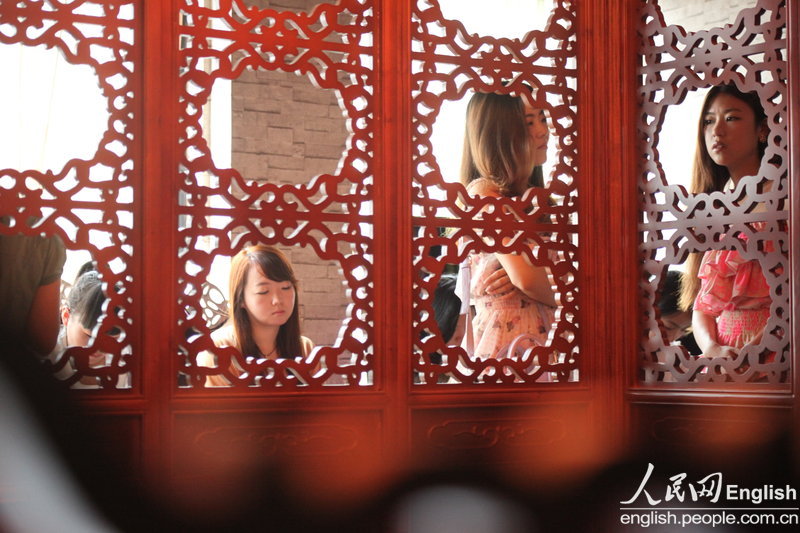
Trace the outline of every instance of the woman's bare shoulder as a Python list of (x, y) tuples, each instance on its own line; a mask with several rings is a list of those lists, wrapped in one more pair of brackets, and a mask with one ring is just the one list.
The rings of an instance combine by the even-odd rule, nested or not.
[(212, 340), (217, 347), (232, 346), (236, 346), (234, 330), (231, 324), (226, 324), (211, 333)]
[(498, 197), (502, 196), (500, 188), (496, 182), (489, 178), (482, 177), (474, 180), (467, 185), (467, 192), (472, 195)]

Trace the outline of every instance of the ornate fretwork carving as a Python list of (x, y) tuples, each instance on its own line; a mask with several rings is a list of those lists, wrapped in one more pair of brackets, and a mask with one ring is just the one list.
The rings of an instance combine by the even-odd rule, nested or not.
[[(236, 388), (255, 382), (265, 387), (297, 385), (281, 367), (287, 365), (310, 387), (333, 382), (354, 385), (373, 372), (370, 338), (372, 325), (371, 244), (372, 156), (374, 139), (371, 126), (373, 85), (372, 54), (373, 17), (369, 1), (344, 0), (335, 4), (320, 4), (308, 12), (297, 13), (253, 6), (242, 0), (222, 0), (217, 8), (207, 8), (194, 1), (186, 0), (182, 8), (181, 43), (182, 62), (180, 103), (181, 183), (178, 299), (176, 313), (180, 317), (177, 334), (188, 339), (180, 344), (188, 384), (201, 387), (207, 374), (220, 372), (196, 366), (196, 355), (207, 349), (217, 354), (219, 367)], [(309, 247), (321, 261), (330, 261), (342, 271), (351, 301), (336, 344), (317, 350), (312, 361), (244, 362), (235, 349), (215, 349), (201, 304), (204, 286), (215, 255), (231, 256), (247, 244), (258, 243)], [(334, 92), (342, 108), (350, 135), (336, 171), (309, 177), (304, 184), (277, 183), (266, 169), (262, 176), (246, 175), (238, 168), (222, 168), (215, 163), (204, 129), (203, 112), (215, 82), (250, 76), (254, 72), (284, 72), (308, 77), (317, 88)], [(227, 372), (232, 357), (237, 359), (250, 377), (239, 379)]]
[[(81, 381), (84, 388), (113, 388), (137, 383), (137, 309), (134, 304), (137, 282), (135, 271), (136, 228), (134, 191), (140, 184), (138, 168), (140, 69), (136, 30), (137, 2), (121, 0), (91, 0), (83, 2), (43, 1), (0, 2), (0, 45), (40, 46), (58, 50), (70, 64), (90, 67), (96, 74), (108, 114), (107, 127), (90, 159), (70, 157), (62, 167), (44, 171), (24, 168), (0, 169), (0, 215), (8, 222), (0, 225), (3, 234), (58, 235), (69, 250), (88, 251), (98, 267), (108, 298), (104, 316), (91, 348), (72, 348), (49, 368), (71, 386)], [(6, 123), (0, 127), (14, 127)]]
[[(644, 217), (641, 224), (643, 272), (641, 284), (645, 337), (642, 342), (639, 377), (646, 382), (665, 381), (681, 383), (719, 381), (784, 383), (789, 373), (790, 314), (787, 222), (788, 216), (786, 93), (785, 2), (774, 0), (759, 0), (755, 7), (742, 10), (731, 25), (687, 33), (682, 27), (666, 25), (656, 1), (648, 1), (643, 7), (639, 31), (642, 43), (640, 136), (644, 156), (640, 184)], [(758, 260), (770, 287), (771, 304), (769, 321), (760, 342), (744, 348), (734, 361), (691, 356), (681, 347), (666, 342), (655, 304), (668, 266), (684, 263), (689, 253), (712, 250), (735, 249), (745, 260)], [(690, 91), (733, 81), (741, 90), (756, 91), (766, 112), (769, 130), (768, 145), (757, 176), (744, 179), (733, 193), (690, 194), (683, 186), (669, 183), (662, 169), (658, 147), (660, 132), (668, 106), (680, 104)], [(687, 135), (695, 136), (697, 121), (686, 126)]]
[[(413, 161), (414, 241), (416, 278), (414, 291), (416, 352), (413, 365), (421, 383), (433, 386), (446, 375), (452, 383), (530, 383), (547, 380), (567, 381), (576, 378), (578, 365), (578, 324), (576, 194), (577, 179), (575, 31), (574, 5), (568, 1), (555, 1), (544, 31), (532, 30), (522, 39), (496, 38), (469, 34), (460, 21), (445, 19), (436, 0), (420, 0), (415, 3), (412, 24), (412, 49)], [(433, 317), (432, 297), (440, 276), (448, 268), (453, 269), (471, 252), (517, 252), (550, 269), (559, 295), (559, 308), (547, 343), (502, 360), (471, 360), (462, 348), (444, 345)], [(492, 200), (470, 197), (453, 176), (443, 176), (431, 140), (434, 124), (445, 101), (463, 99), (476, 91), (522, 95), (530, 91), (534, 104), (550, 113), (551, 143), (557, 144), (557, 159), (545, 179), (546, 189), (515, 199)], [(442, 364), (433, 364), (427, 354), (443, 353)], [(458, 241), (470, 243), (459, 252)], [(508, 245), (501, 244), (504, 238), (512, 239)]]

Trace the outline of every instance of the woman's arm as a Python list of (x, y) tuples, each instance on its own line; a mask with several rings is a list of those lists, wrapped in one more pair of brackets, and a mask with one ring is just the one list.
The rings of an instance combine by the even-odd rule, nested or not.
[(555, 307), (557, 305), (547, 267), (532, 266), (524, 256), (515, 254), (495, 254), (506, 272), (513, 285), (530, 298), (546, 305)]
[(212, 368), (216, 368), (217, 365), (216, 358), (211, 352), (203, 350), (205, 351), (199, 353), (196, 360), (198, 366)]
[[(555, 307), (557, 305), (551, 283), (548, 269), (546, 267), (534, 266), (527, 261), (524, 256), (516, 254), (498, 254), (496, 256), (514, 286), (530, 298), (546, 305)], [(468, 192), (482, 197), (501, 197), (496, 185), (490, 180), (486, 178), (481, 178), (468, 185)], [(502, 282), (495, 289), (498, 293), (502, 286)]]
[[(217, 356), (210, 351), (204, 350), (198, 354), (196, 361), (197, 365), (201, 367), (214, 368), (218, 368), (218, 363)], [(227, 346), (231, 344), (227, 336), (233, 329), (227, 329), (225, 326), (212, 333), (211, 337), (217, 347)], [(209, 388), (214, 387), (231, 387), (230, 381), (221, 374), (207, 376), (205, 382), (205, 387)]]
[(719, 344), (716, 331), (716, 321), (715, 317), (699, 310), (694, 310), (692, 317), (692, 326), (694, 337), (704, 356), (713, 358), (725, 356), (733, 358), (738, 354), (738, 350), (729, 346), (723, 346)]
[(26, 330), (26, 339), (29, 346), (37, 353), (43, 355), (49, 354), (55, 346), (58, 336), (60, 323), (59, 319), (60, 279), (49, 284), (38, 287), (35, 293), (27, 319)]

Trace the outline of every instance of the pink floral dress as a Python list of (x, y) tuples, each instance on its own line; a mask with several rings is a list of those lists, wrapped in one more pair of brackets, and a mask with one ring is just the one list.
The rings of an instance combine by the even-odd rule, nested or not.
[(534, 346), (544, 345), (555, 320), (555, 309), (530, 298), (516, 288), (512, 291), (502, 295), (489, 295), (485, 293), (487, 276), (502, 267), (494, 253), (475, 253), (470, 258), (471, 275), (470, 296), (475, 306), (475, 316), (473, 320), (473, 327), (475, 342), (474, 356), (481, 359), (507, 357), (509, 345), (521, 334), (529, 334), (516, 346), (524, 350)]
[[(475, 315), (472, 322), (474, 339), (474, 357), (481, 359), (508, 357), (508, 350), (513, 341), (521, 335), (526, 334), (514, 347), (524, 351), (531, 347), (544, 345), (555, 321), (555, 308), (531, 299), (516, 287), (509, 293), (490, 295), (486, 293), (488, 276), (503, 267), (493, 252), (471, 253), (469, 258), (471, 275), (470, 282), (470, 301), (475, 307)], [(499, 196), (499, 192), (491, 180), (481, 178), (472, 182), (467, 188), (468, 193), (483, 196)]]
[[(698, 274), (702, 284), (694, 305), (694, 309), (716, 317), (717, 335), (720, 344), (740, 348), (755, 339), (763, 332), (769, 317), (771, 300), (768, 285), (758, 260), (746, 260), (735, 250), (710, 250), (704, 254)], [(767, 252), (772, 251), (772, 242), (766, 242)], [(747, 240), (744, 235), (740, 239)]]

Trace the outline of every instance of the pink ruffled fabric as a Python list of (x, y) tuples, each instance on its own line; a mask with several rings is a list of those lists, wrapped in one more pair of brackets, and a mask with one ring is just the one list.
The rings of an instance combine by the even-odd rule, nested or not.
[[(517, 344), (518, 349), (525, 350), (531, 347), (545, 345), (555, 320), (555, 308), (529, 298), (522, 292), (516, 288), (508, 293), (497, 295), (486, 294), (489, 276), (502, 267), (495, 254), (488, 252), (475, 253), (470, 254), (471, 281), (470, 298), (475, 307), (475, 315), (472, 322), (475, 342), (474, 355), (480, 359), (501, 359), (507, 357), (510, 345), (522, 334), (526, 335), (525, 339)], [(484, 197), (495, 197), (501, 195), (495, 183), (486, 178), (479, 178), (468, 185), (467, 192)]]
[(771, 301), (769, 294), (769, 287), (757, 260), (744, 260), (736, 250), (712, 250), (705, 253), (697, 276), (701, 279), (701, 287), (693, 308), (713, 316), (718, 316), (724, 311), (769, 308)]
[[(701, 283), (700, 290), (694, 304), (694, 309), (716, 317), (717, 337), (720, 344), (740, 348), (749, 343), (757, 341), (762, 334), (769, 319), (771, 302), (769, 286), (758, 260), (745, 260), (736, 250), (711, 250), (704, 254), (698, 274)], [(775, 251), (774, 241), (766, 239), (763, 243), (765, 253), (771, 253)], [(750, 225), (754, 231), (763, 232), (766, 228), (766, 222), (757, 222)], [(748, 238), (745, 232), (739, 235), (741, 241), (747, 242)]]
[(769, 308), (765, 309), (748, 309), (728, 311), (723, 311), (717, 322), (717, 336), (718, 340), (722, 345), (740, 348), (747, 344), (756, 340), (762, 333), (769, 318)]

